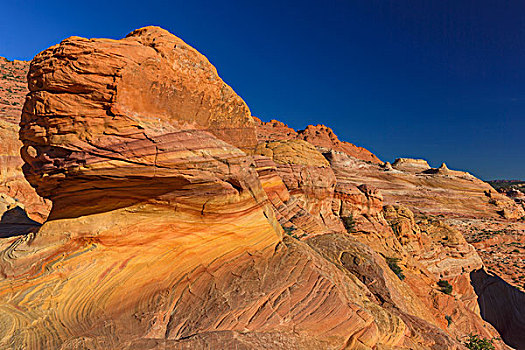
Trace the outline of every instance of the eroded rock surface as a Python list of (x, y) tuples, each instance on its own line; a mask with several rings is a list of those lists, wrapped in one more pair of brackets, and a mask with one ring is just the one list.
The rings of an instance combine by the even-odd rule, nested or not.
[(342, 152), (358, 159), (377, 164), (382, 164), (382, 162), (378, 157), (368, 150), (362, 147), (359, 147), (348, 142), (340, 141), (331, 128), (323, 125), (309, 125), (303, 130), (296, 131), (280, 121), (272, 120), (269, 122), (264, 122), (257, 118), (254, 118), (257, 125), (257, 135), (260, 141), (280, 141), (296, 139), (304, 140), (315, 146), (325, 150), (334, 150)]
[(20, 115), (25, 96), (28, 92), (26, 78), (29, 67), (29, 62), (21, 61), (10, 61), (0, 56), (0, 176), (0, 226), (5, 235), (18, 233), (16, 229), (12, 232), (13, 226), (7, 227), (3, 225), (1, 218), (5, 211), (17, 207), (27, 212), (30, 217), (38, 222), (44, 221), (50, 211), (50, 203), (39, 196), (26, 180), (22, 171), (23, 161), (20, 156), (20, 149), (22, 145), (18, 138)]
[[(53, 202), (52, 212), (40, 228), (37, 222), (29, 231), (0, 240), (0, 347), (40, 349), (191, 349), (212, 348), (275, 349), (462, 349), (461, 341), (469, 332), (494, 339), (499, 333), (482, 318), (469, 273), (482, 267), (481, 259), (447, 217), (438, 218), (433, 208), (440, 202), (442, 211), (456, 211), (455, 219), (478, 207), (487, 218), (505, 219), (500, 210), (514, 210), (513, 202), (486, 193), (490, 188), (470, 175), (442, 168), (433, 173), (425, 166), (386, 166), (370, 152), (340, 140), (325, 126), (310, 126), (298, 132), (277, 121), (265, 123), (251, 117), (248, 107), (219, 76), (207, 59), (177, 37), (155, 26), (136, 30), (122, 40), (69, 38), (34, 57), (28, 76), (29, 88), (20, 125), (25, 176), (38, 193)], [(436, 282), (444, 278), (454, 289), (445, 293)], [(4, 195), (6, 204), (13, 206), (13, 201)], [(498, 350), (507, 346), (496, 340)]]

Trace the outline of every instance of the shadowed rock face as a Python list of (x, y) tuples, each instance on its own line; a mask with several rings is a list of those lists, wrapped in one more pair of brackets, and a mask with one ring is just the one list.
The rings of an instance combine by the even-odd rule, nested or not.
[(510, 285), (496, 275), (490, 274), (481, 269), (470, 273), (472, 283), (477, 295), (482, 317), (494, 326), (498, 331), (505, 342), (509, 345), (517, 349), (525, 349), (525, 293)]
[[(339, 141), (330, 129), (318, 125), (297, 133), (278, 121), (268, 124), (253, 120), (245, 103), (224, 83), (208, 60), (178, 38), (155, 26), (136, 30), (122, 40), (69, 38), (35, 56), (28, 75), (29, 89), (20, 125), (25, 176), (40, 194), (53, 202), (53, 210), (45, 223), (27, 234), (0, 239), (0, 347), (31, 349), (222, 349), (461, 349), (460, 339), (470, 332), (493, 338), (498, 333), (481, 318), (468, 273), (480, 265), (479, 258), (458, 232), (439, 220), (418, 221), (409, 207), (388, 206), (384, 194), (366, 181), (359, 183), (352, 177), (365, 169), (380, 168), (370, 152)], [(451, 296), (441, 292), (435, 282), (444, 277), (455, 287)], [(396, 258), (405, 279), (394, 273), (387, 258)]]
[(4, 238), (23, 235), (36, 231), (41, 225), (37, 222), (29, 218), (26, 213), (22, 208), (18, 206), (14, 206), (14, 207), (5, 211), (2, 215), (0, 219), (0, 238)]

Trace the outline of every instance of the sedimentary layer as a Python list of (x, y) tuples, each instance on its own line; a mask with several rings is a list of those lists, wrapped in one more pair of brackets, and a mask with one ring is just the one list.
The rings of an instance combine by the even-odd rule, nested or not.
[[(122, 40), (69, 38), (35, 56), (28, 74), (28, 91), (20, 123), (24, 175), (40, 196), (52, 201), (53, 208), (42, 226), (0, 240), (0, 346), (5, 348), (56, 349), (187, 349), (216, 348), (275, 349), (458, 349), (469, 332), (496, 339), (498, 332), (482, 318), (475, 289), (471, 284), (470, 273), (484, 267), (481, 258), (458, 230), (431, 210), (441, 200), (445, 211), (457, 211), (456, 217), (469, 214), (468, 207), (484, 212), (480, 216), (511, 220), (518, 210), (472, 176), (442, 168), (438, 173), (417, 166), (385, 168), (371, 152), (339, 140), (327, 126), (311, 126), (298, 133), (279, 122), (264, 123), (253, 118), (245, 102), (222, 80), (206, 58), (177, 37), (155, 26), (135, 30)], [(506, 344), (496, 340), (497, 349), (506, 349)], [(442, 289), (445, 281), (452, 289)]]

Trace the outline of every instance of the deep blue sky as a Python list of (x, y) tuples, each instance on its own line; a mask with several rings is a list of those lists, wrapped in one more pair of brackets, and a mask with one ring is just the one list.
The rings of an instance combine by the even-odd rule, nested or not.
[(310, 124), (322, 123), (332, 127), (341, 139), (366, 147), (384, 160), (392, 161), (396, 157), (423, 157), (436, 167), (444, 160), (450, 168), (465, 169), (484, 179), (506, 178), (525, 179), (525, 2), (493, 0), (420, 0), (272, 1), (133, 1), (14, 1), (3, 2), (0, 26), (0, 55), (12, 59), (30, 59), (37, 53), (69, 36), (121, 38), (133, 29), (148, 25), (159, 25), (169, 30), (205, 54), (217, 68), (220, 74), (250, 106), (252, 114), (264, 120), (278, 119), (297, 129)]

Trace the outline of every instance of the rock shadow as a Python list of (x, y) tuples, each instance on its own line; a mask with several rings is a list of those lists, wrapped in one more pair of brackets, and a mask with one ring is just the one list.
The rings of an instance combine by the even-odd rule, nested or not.
[(24, 235), (38, 229), (41, 225), (41, 224), (29, 218), (25, 210), (18, 206), (15, 207), (4, 212), (0, 220), (0, 238), (5, 238), (17, 236)]
[(470, 272), (471, 283), (478, 297), (478, 302), (482, 318), (493, 326), (499, 333), (503, 341), (508, 345), (516, 349), (525, 349), (525, 293), (511, 285), (495, 274), (489, 273), (483, 269)]

